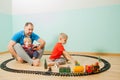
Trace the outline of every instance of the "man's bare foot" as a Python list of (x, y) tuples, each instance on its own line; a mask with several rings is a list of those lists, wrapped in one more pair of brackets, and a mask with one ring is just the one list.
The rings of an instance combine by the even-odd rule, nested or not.
[(40, 66), (40, 60), (39, 59), (35, 59), (34, 61), (33, 59), (33, 66)]
[(19, 56), (15, 59), (20, 63), (23, 63), (25, 61), (20, 57)]

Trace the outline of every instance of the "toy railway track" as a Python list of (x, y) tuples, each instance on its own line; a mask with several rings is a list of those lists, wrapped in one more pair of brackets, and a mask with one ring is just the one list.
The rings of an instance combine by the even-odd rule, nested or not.
[[(47, 72), (42, 71), (38, 71), (26, 70), (19, 70), (10, 68), (7, 66), (6, 65), (7, 63), (13, 60), (14, 60), (14, 58), (10, 58), (12, 59), (9, 59), (3, 62), (0, 66), (0, 68), (6, 71), (17, 73), (31, 74), (39, 75), (43, 75), (54, 76), (84, 76), (96, 74), (103, 72), (107, 70), (111, 67), (110, 63), (104, 59), (100, 58), (102, 59), (100, 59), (102, 63), (103, 61), (104, 65), (99, 71), (100, 72), (92, 73), (72, 73), (74, 72), (69, 73), (65, 73), (53, 72), (45, 71)], [(91, 58), (98, 59), (98, 57), (86, 55), (84, 55), (72, 54), (72, 56), (80, 56), (87, 57)], [(46, 55), (50, 55), (48, 54), (43, 54)]]

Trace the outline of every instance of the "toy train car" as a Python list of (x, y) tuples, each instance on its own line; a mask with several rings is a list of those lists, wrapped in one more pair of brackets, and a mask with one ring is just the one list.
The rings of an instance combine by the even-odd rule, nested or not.
[(73, 68), (73, 72), (76, 73), (84, 73), (84, 66), (76, 66)]
[(60, 67), (59, 69), (59, 73), (71, 73), (71, 68), (69, 67)]

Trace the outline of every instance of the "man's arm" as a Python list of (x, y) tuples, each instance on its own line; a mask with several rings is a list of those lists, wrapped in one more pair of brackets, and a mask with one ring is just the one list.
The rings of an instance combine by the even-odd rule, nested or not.
[(40, 38), (39, 40), (38, 38), (38, 41), (40, 44), (37, 49), (39, 50), (43, 48), (44, 48), (45, 44), (45, 41), (44, 40)]
[(9, 51), (12, 55), (13, 56), (20, 62), (22, 61), (22, 58), (18, 56), (16, 52), (13, 47), (15, 47), (13, 46), (17, 43), (11, 40), (8, 45), (8, 49)]
[(11, 40), (8, 45), (8, 49), (11, 54), (16, 58), (18, 56), (14, 49), (15, 48), (13, 48), (16, 43), (17, 42), (15, 42)]

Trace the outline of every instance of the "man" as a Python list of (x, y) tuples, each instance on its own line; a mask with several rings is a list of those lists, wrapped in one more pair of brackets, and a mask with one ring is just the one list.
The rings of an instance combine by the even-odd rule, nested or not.
[[(34, 66), (39, 66), (40, 65), (40, 61), (39, 60), (42, 56), (44, 50), (45, 42), (42, 38), (40, 38), (37, 34), (33, 33), (34, 27), (32, 23), (31, 22), (27, 22), (24, 27), (24, 30), (21, 31), (15, 34), (12, 38), (8, 45), (8, 49), (12, 55), (12, 56), (16, 58), (17, 61), (21, 63), (25, 61)], [(22, 47), (21, 45), (23, 45), (24, 41), (22, 40), (26, 37), (30, 37), (32, 41), (32, 44), (35, 39), (39, 44), (40, 42), (40, 44), (37, 49), (37, 50), (39, 53), (38, 59), (36, 59), (34, 60), (29, 57), (29, 56)]]

